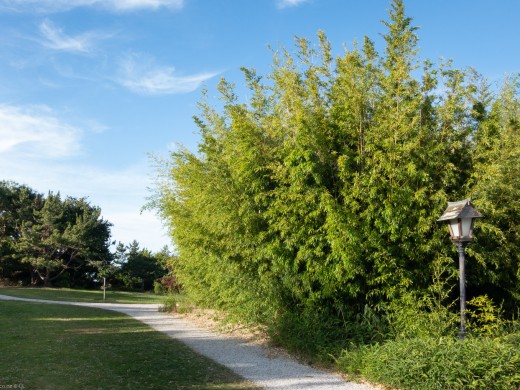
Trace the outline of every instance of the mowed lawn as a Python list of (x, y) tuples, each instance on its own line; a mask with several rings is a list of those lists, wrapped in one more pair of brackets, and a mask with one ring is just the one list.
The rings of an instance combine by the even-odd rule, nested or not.
[[(11, 287), (1, 287), (0, 294), (25, 298), (68, 301), (81, 302), (103, 302), (103, 291), (99, 290), (81, 290), (61, 288), (33, 288)], [(149, 293), (140, 293), (106, 290), (106, 302), (111, 303), (162, 303), (165, 299), (164, 295), (160, 295)]]
[(251, 389), (256, 388), (224, 367), (195, 353), (181, 343), (172, 339), (140, 322), (120, 313), (106, 310), (73, 306), (14, 301), (0, 301), (0, 385), (5, 386), (23, 385), (26, 390), (33, 389)]

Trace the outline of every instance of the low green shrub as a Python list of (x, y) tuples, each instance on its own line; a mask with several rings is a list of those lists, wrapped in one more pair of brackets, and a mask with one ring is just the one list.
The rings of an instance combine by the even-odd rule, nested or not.
[(507, 327), (508, 321), (504, 320), (502, 310), (500, 307), (495, 306), (494, 302), (486, 295), (481, 295), (474, 298), (467, 302), (467, 306), (468, 308), (466, 312), (467, 318), (467, 327), (470, 332), (476, 335), (487, 336), (493, 336), (500, 335), (505, 328)]
[(168, 313), (173, 312), (177, 310), (177, 294), (168, 293), (165, 297), (163, 304), (158, 308), (159, 312), (166, 312)]
[(337, 362), (340, 368), (351, 375), (360, 375), (369, 380), (402, 389), (424, 390), (441, 389), (487, 389), (520, 389), (520, 335), (510, 335), (509, 337), (495, 338), (486, 337), (470, 338), (463, 341), (451, 337), (445, 338), (426, 337), (389, 341), (385, 343), (345, 350)]
[(427, 337), (441, 338), (454, 335), (458, 325), (459, 318), (457, 310), (457, 301), (453, 301), (452, 294), (458, 275), (451, 265), (452, 261), (449, 257), (439, 257), (431, 264), (432, 283), (426, 291), (403, 291), (401, 295), (387, 305), (386, 316), (392, 335), (391, 339), (409, 339)]
[(276, 321), (273, 321), (268, 327), (268, 332), (271, 337), (273, 342), (286, 348), (291, 352), (295, 352), (308, 358), (316, 359), (320, 361), (329, 360), (329, 354), (336, 350), (337, 353), (346, 345), (341, 345), (341, 340), (347, 340), (347, 336), (345, 331), (337, 319), (335, 320), (318, 310), (314, 311), (307, 310), (293, 311), (288, 310), (280, 314)]
[(169, 292), (168, 294), (164, 295), (163, 304), (159, 308), (159, 312), (166, 312), (170, 313), (173, 312), (181, 314), (188, 313), (192, 311), (194, 307), (192, 300), (186, 295), (182, 293)]
[(329, 365), (338, 354), (349, 345), (361, 345), (379, 342), (389, 337), (388, 323), (373, 309), (367, 305), (358, 313), (348, 312), (341, 307), (335, 310), (312, 307), (281, 311), (275, 320), (267, 325), (267, 331), (272, 340), (290, 351), (306, 357), (313, 362)]
[(164, 293), (164, 290), (162, 285), (159, 281), (155, 280), (154, 283), (154, 293), (156, 294), (160, 294)]
[(368, 343), (351, 342), (336, 361), (341, 370), (353, 377), (360, 377), (395, 388), (419, 390), (448, 389), (483, 389), (520, 389), (520, 321), (505, 319), (501, 307), (497, 307), (487, 295), (477, 296), (467, 302), (467, 326), (468, 334), (465, 340), (457, 339), (456, 332), (459, 321), (456, 302), (450, 299), (456, 275), (450, 271), (448, 259), (440, 258), (432, 266), (433, 282), (428, 291), (422, 294), (415, 292), (403, 292), (400, 297), (389, 304), (384, 319), (389, 323), (390, 335), (380, 342)]

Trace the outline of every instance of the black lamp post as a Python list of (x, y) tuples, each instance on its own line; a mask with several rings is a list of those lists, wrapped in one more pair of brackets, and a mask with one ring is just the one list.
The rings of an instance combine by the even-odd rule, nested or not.
[(465, 248), (469, 242), (473, 239), (473, 234), (474, 219), (483, 216), (469, 203), (471, 199), (467, 199), (457, 202), (448, 202), (448, 207), (437, 221), (445, 221), (449, 223), (449, 228), (452, 241), (457, 245), (459, 256), (460, 290), (460, 330), (459, 335), (461, 339), (465, 339), (466, 329), (465, 325), (466, 319), (466, 297), (465, 264)]

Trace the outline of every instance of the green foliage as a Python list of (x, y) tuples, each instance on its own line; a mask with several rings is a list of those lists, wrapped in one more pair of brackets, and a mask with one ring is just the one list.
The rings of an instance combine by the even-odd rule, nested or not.
[(467, 326), (468, 330), (474, 334), (487, 337), (497, 335), (504, 326), (501, 310), (495, 306), (492, 301), (487, 295), (475, 297), (466, 303), (468, 308), (466, 311), (469, 321)]
[(159, 307), (159, 311), (162, 312), (169, 312), (167, 313), (176, 312), (177, 310), (178, 303), (177, 300), (177, 295), (175, 294), (169, 293), (164, 300), (162, 306)]
[(159, 281), (155, 280), (153, 286), (154, 293), (159, 294), (164, 293), (164, 290), (162, 285)]
[(114, 255), (110, 251), (110, 223), (102, 218), (100, 208), (92, 205), (84, 198), (77, 199), (69, 197), (62, 199), (60, 195), (49, 192), (47, 197), (35, 192), (27, 186), (1, 181), (0, 186), (0, 277), (26, 284), (35, 285), (41, 283), (46, 286), (63, 287), (97, 287), (104, 277), (114, 286), (137, 290), (152, 290), (154, 281), (172, 271), (170, 262), (173, 257), (167, 247), (154, 254), (145, 249), (141, 249), (136, 241), (126, 246), (120, 243)]
[(492, 338), (469, 338), (463, 342), (454, 338), (420, 337), (422, 338), (402, 339), (345, 352), (338, 360), (339, 367), (353, 374), (360, 374), (372, 381), (401, 389), (427, 390), (438, 389), (520, 389), (520, 349), (519, 338), (507, 340)]
[(34, 211), (41, 209), (43, 202), (43, 196), (35, 192), (29, 187), (12, 182), (0, 181), (0, 275), (5, 278), (12, 280), (19, 280), (27, 284), (31, 282), (31, 270), (29, 266), (21, 262), (20, 256), (17, 255), (16, 246), (22, 235), (22, 222), (34, 222), (35, 218)]
[(502, 302), (506, 316), (512, 316), (520, 301), (520, 171), (520, 106), (517, 75), (511, 77), (495, 92), (476, 71), (455, 69), (449, 60), (438, 65), (417, 59), (418, 36), (401, 0), (393, 0), (384, 34), (385, 50), (379, 54), (369, 37), (335, 59), (324, 33), (319, 31), (316, 44), (296, 37), (294, 54), (283, 48), (275, 53), (271, 73), (262, 78), (252, 69), (243, 69), (249, 99), (240, 100), (231, 84), (222, 79), (218, 89), (222, 102), (212, 106), (205, 91), (196, 119), (201, 139), (197, 153), (180, 147), (167, 161), (159, 161), (158, 184), (152, 204), (164, 218), (177, 248), (176, 275), (194, 302), (222, 309), (244, 320), (266, 325), (276, 338), (312, 353), (338, 345), (374, 343), (392, 338), (421, 340), (426, 336), (448, 337), (455, 329), (455, 250), (444, 227), (436, 222), (449, 201), (473, 196), (475, 205), (485, 216), (476, 227), (476, 241), (467, 248), (468, 299), (486, 294), (496, 302)]
[(475, 270), (469, 281), (473, 285), (479, 285), (480, 295), (486, 294), (497, 302), (504, 302), (504, 308), (508, 311), (513, 311), (520, 297), (520, 254), (519, 250), (520, 240), (520, 101), (519, 97), (520, 74), (507, 78), (499, 95), (492, 103), (491, 111), (486, 112), (485, 120), (478, 134), (478, 143), (475, 155), (475, 168), (470, 183), (474, 185), (471, 191), (475, 200), (474, 204), (482, 211), (485, 217), (476, 229), (477, 242), (467, 250), (476, 261)]
[(458, 321), (457, 315), (450, 310), (450, 281), (453, 277), (445, 259), (439, 259), (434, 266), (432, 287), (425, 296), (419, 297), (413, 293), (408, 293), (392, 303), (388, 311), (387, 319), (394, 335), (381, 343), (360, 345), (352, 343), (344, 349), (336, 360), (337, 367), (352, 377), (361, 376), (372, 381), (401, 389), (520, 389), (520, 348), (520, 323), (515, 320), (505, 320), (502, 313), (486, 295), (476, 297), (467, 302), (468, 330), (470, 335), (463, 341), (457, 339), (454, 331)]
[(24, 279), (23, 272), (29, 273), (32, 285), (41, 282), (46, 286), (56, 283), (69, 286), (94, 282), (89, 275), (95, 274), (94, 261), (110, 263), (111, 257), (109, 250), (111, 224), (102, 218), (100, 208), (90, 205), (85, 198), (78, 199), (69, 197), (62, 200), (59, 194), (49, 193), (46, 197), (33, 191), (28, 187), (6, 182), (0, 182), (0, 222), (4, 227), (0, 236), (0, 249), (2, 270), (7, 264), (15, 268), (8, 277), (15, 279)]
[(134, 240), (133, 242), (126, 246), (121, 243), (118, 244), (115, 255), (115, 261), (118, 267), (113, 269), (111, 277), (112, 284), (119, 287), (130, 290), (150, 291), (156, 288), (156, 282), (160, 286), (159, 279), (167, 275), (168, 271), (168, 259), (171, 258), (167, 248), (156, 254), (152, 254), (149, 250), (140, 248), (138, 242)]
[(452, 268), (450, 258), (438, 258), (433, 263), (431, 272), (432, 276), (432, 283), (424, 295), (412, 290), (405, 292), (397, 299), (391, 302), (388, 307), (386, 319), (389, 323), (393, 339), (405, 339), (427, 337), (435, 337), (439, 338), (454, 335), (459, 319), (456, 313), (455, 301), (452, 301), (451, 294), (456, 281), (456, 275)]

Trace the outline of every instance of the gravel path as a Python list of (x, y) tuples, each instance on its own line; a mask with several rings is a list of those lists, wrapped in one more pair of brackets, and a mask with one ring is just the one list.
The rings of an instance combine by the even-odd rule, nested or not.
[(241, 376), (266, 389), (279, 390), (326, 390), (330, 389), (347, 390), (375, 390), (372, 386), (344, 381), (340, 376), (303, 365), (288, 357), (270, 356), (268, 349), (259, 345), (249, 343), (242, 339), (215, 333), (199, 327), (188, 321), (173, 315), (158, 312), (159, 304), (131, 304), (91, 303), (56, 301), (29, 299), (0, 295), (0, 300), (17, 300), (56, 304), (63, 304), (99, 308), (117, 311), (128, 315), (173, 338), (178, 339), (197, 352), (229, 368)]

